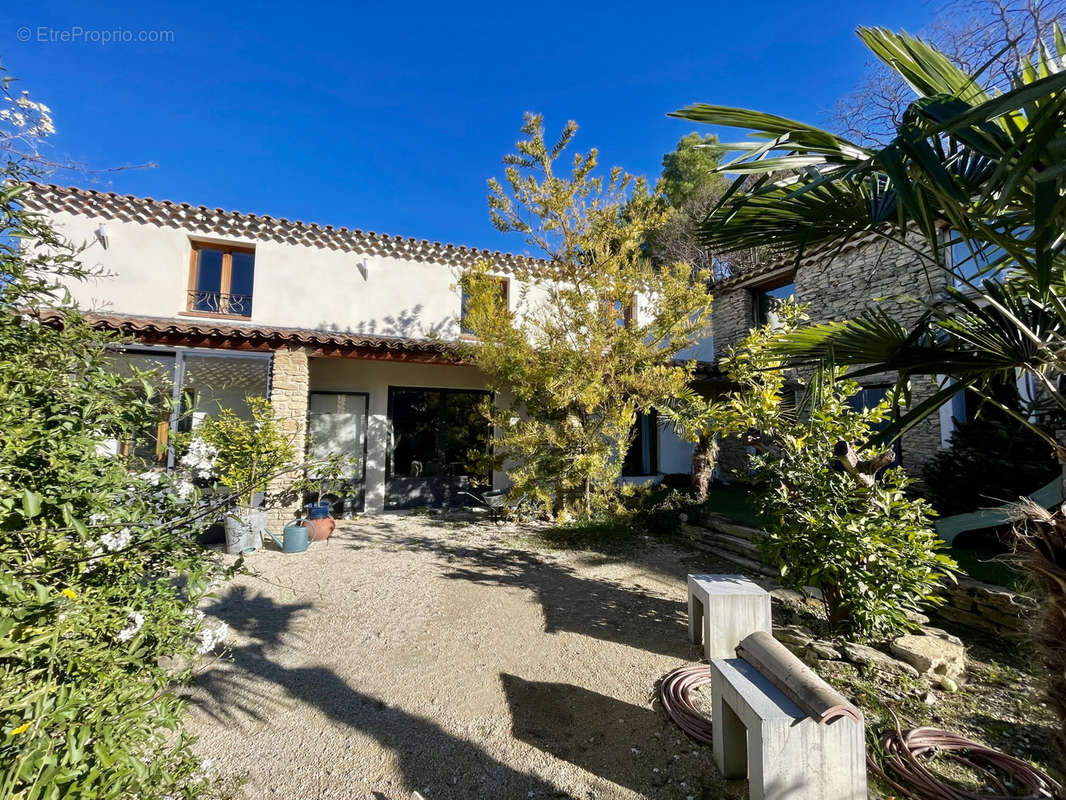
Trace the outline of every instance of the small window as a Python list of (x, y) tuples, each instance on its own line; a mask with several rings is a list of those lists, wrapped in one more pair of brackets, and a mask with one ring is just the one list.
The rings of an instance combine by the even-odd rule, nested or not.
[[(474, 332), (467, 323), (469, 296), (464, 286), (461, 296), (460, 321), (460, 331), (463, 336), (475, 336)], [(489, 276), (497, 285), (501, 300), (505, 307), (509, 307), (509, 280), (503, 277)]]
[(781, 305), (794, 297), (795, 293), (795, 284), (790, 282), (773, 288), (764, 287), (753, 290), (753, 317), (756, 328), (765, 325), (776, 326), (778, 322), (777, 311)]
[(251, 316), (254, 279), (254, 250), (249, 248), (209, 244), (193, 243), (192, 248), (187, 309), (189, 313), (217, 316), (247, 318)]
[(638, 412), (631, 434), (631, 443), (622, 466), (622, 475), (628, 477), (640, 477), (658, 474), (658, 434), (659, 430), (657, 414), (653, 409), (650, 413)]
[[(874, 408), (884, 401), (892, 387), (891, 385), (871, 385), (863, 387), (855, 394), (848, 398), (847, 404), (853, 410), (857, 412), (865, 411)], [(894, 412), (892, 412), (881, 422), (872, 427), (872, 432), (879, 433), (893, 423)], [(903, 450), (901, 440), (897, 438), (892, 447), (896, 454), (896, 466), (902, 463)]]

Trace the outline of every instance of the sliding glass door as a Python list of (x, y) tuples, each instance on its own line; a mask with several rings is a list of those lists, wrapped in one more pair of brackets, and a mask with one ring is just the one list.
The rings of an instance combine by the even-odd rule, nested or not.
[(403, 387), (390, 387), (388, 406), (390, 436), (387, 469), (386, 508), (394, 508), (467, 504), (473, 500), (466, 492), (475, 493), (491, 487), (491, 473), (487, 461), (491, 440), (489, 424), (482, 407), (491, 395), (485, 391)]

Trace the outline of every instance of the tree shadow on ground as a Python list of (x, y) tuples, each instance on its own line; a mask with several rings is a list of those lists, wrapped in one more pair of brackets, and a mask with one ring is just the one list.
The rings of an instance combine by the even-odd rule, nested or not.
[(504, 797), (565, 797), (554, 786), (500, 762), (472, 742), (455, 737), (430, 720), (389, 705), (350, 686), (332, 671), (322, 666), (287, 667), (277, 662), (285, 650), (285, 635), (313, 606), (308, 603), (282, 604), (262, 594), (249, 594), (237, 586), (204, 611), (210, 614), (224, 613), (228, 625), (250, 641), (228, 652), (228, 662), (202, 674), (196, 684), (199, 691), (187, 698), (220, 724), (234, 726), (249, 718), (264, 722), (271, 710), (264, 709), (265, 681), (281, 688), (289, 699), (315, 707), (332, 720), (372, 738), (393, 754), (395, 766), (408, 793), (430, 787), (433, 798)]
[(349, 529), (341, 540), (349, 547), (361, 548), (386, 542), (391, 547), (430, 550), (449, 563), (443, 577), (488, 586), (518, 587), (534, 593), (543, 610), (546, 633), (572, 632), (688, 661), (696, 652), (688, 640), (686, 603), (657, 596), (610, 580), (588, 577), (539, 553), (500, 545), (472, 544), (410, 533), (399, 526), (379, 525), (374, 528)]
[(580, 687), (562, 683), (534, 682), (504, 672), (500, 678), (510, 709), (513, 737), (612, 782), (643, 792), (648, 786), (648, 769), (641, 769), (636, 759), (641, 747), (661, 728), (661, 715), (652, 710), (636, 706)]

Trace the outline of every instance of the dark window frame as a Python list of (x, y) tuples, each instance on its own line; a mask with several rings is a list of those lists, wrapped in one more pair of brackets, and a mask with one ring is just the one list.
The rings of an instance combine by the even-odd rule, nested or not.
[(313, 444), (311, 437), (311, 395), (326, 395), (335, 396), (340, 395), (362, 397), (364, 401), (364, 429), (362, 455), (362, 470), (361, 475), (358, 479), (359, 487), (355, 511), (361, 513), (365, 512), (367, 461), (368, 457), (370, 393), (366, 391), (317, 390), (308, 390), (308, 409), (306, 417), (307, 433), (305, 445), (305, 458), (309, 460), (312, 452)]
[[(394, 475), (394, 431), (393, 427), (394, 409), (394, 392), (399, 391), (410, 391), (433, 392), (456, 394), (471, 394), (487, 396), (490, 400), (495, 401), (495, 393), (484, 389), (398, 385), (388, 384), (387, 389), (386, 420), (387, 425), (385, 471), (385, 478), (386, 484)], [(494, 449), (495, 431), (490, 422), (486, 421), (486, 426), (488, 430), (488, 443), (490, 455)], [(495, 485), (495, 475), (491, 470), (487, 477), (490, 487)]]
[[(639, 412), (632, 426), (638, 431), (631, 441), (621, 467), (621, 476), (625, 478), (639, 478), (656, 476), (661, 473), (660, 464), (660, 429), (657, 411), (653, 409), (649, 413)], [(643, 434), (643, 430), (639, 427), (643, 419), (648, 419), (648, 429), (651, 436), (649, 459), (650, 463), (650, 471), (631, 471), (629, 466), (632, 455), (641, 443)]]
[(763, 305), (769, 306), (769, 302), (764, 302), (764, 298), (773, 298), (777, 300), (786, 299), (771, 293), (792, 286), (792, 292), (785, 297), (795, 297), (796, 288), (794, 276), (789, 276), (789, 279), (750, 288), (751, 298), (751, 308), (753, 327), (762, 327), (770, 322)]

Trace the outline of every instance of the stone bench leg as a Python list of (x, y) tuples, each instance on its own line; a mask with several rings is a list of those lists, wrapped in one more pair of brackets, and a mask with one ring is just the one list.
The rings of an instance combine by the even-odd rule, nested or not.
[(712, 685), (712, 717), (714, 728), (712, 743), (715, 763), (724, 778), (731, 780), (745, 778), (748, 774), (748, 757), (747, 732), (744, 723), (730, 705), (724, 701), (722, 693)]
[(703, 630), (705, 613), (704, 604), (691, 590), (688, 597), (688, 615), (689, 637), (690, 642), (698, 646), (702, 644), (705, 639)]
[(772, 631), (770, 595), (747, 577), (737, 575), (692, 574), (688, 576), (689, 639), (695, 644), (701, 645), (706, 659), (732, 658), (740, 641), (755, 631)]

